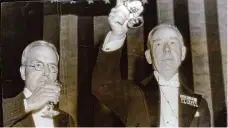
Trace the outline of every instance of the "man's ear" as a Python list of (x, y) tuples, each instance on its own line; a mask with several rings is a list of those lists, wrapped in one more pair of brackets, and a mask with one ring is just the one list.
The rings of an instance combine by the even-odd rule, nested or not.
[(25, 67), (24, 66), (20, 66), (20, 72), (22, 80), (25, 80)]
[(182, 56), (181, 60), (183, 61), (185, 59), (186, 55), (186, 47), (184, 46), (182, 46)]
[(145, 55), (146, 59), (149, 64), (152, 64), (152, 59), (149, 48), (148, 50), (145, 51)]

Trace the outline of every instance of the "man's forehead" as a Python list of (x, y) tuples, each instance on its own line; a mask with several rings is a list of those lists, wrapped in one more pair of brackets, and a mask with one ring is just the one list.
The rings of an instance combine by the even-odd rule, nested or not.
[(182, 37), (181, 36), (179, 32), (176, 32), (178, 31), (174, 29), (169, 27), (162, 27), (158, 29), (153, 32), (150, 38), (150, 41), (154, 42), (163, 40), (164, 39), (168, 39), (173, 40), (171, 39), (176, 40), (181, 40)]
[(57, 59), (53, 59), (55, 58), (51, 59), (44, 56), (34, 56), (36, 57), (31, 56), (29, 58), (28, 56), (27, 62), (31, 63), (42, 62), (40, 63), (54, 64), (58, 64), (58, 63)]
[[(151, 39), (152, 42), (156, 42), (163, 41), (165, 39), (161, 37), (155, 37)], [(176, 36), (172, 36), (167, 39), (174, 40), (181, 40)]]
[(41, 61), (53, 63), (58, 63), (57, 61), (57, 57), (55, 52), (52, 48), (45, 46), (36, 46), (32, 48), (31, 48), (29, 52), (28, 53), (27, 59), (30, 61)]
[(158, 29), (154, 31), (152, 36), (157, 35), (166, 36), (162, 33), (166, 33), (167, 34), (168, 33), (170, 35), (178, 35), (177, 29), (176, 31), (175, 29), (168, 27), (160, 27), (162, 28), (158, 28)]

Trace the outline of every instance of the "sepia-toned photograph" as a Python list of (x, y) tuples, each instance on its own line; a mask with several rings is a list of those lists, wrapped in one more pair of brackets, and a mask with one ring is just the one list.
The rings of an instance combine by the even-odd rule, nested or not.
[(227, 105), (228, 107), (227, 88), (227, 0), (26, 0), (0, 0), (1, 5), (0, 26), (1, 32), (0, 51), (1, 93), (0, 127), (227, 127), (228, 122)]

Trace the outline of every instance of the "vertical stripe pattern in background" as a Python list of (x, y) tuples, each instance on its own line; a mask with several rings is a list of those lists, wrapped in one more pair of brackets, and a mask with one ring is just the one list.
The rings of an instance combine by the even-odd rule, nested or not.
[[(190, 32), (191, 46), (193, 69), (194, 89), (196, 93), (203, 95), (203, 96), (207, 101), (209, 105), (210, 110), (212, 117), (211, 119), (213, 119), (212, 105), (211, 91), (210, 80), (210, 76), (208, 59), (207, 40), (206, 32), (205, 19), (204, 4), (204, 0), (190, 0), (188, 1), (189, 11), (189, 18)], [(213, 122), (214, 121), (210, 122), (213, 123)]]
[(205, 0), (204, 3), (205, 12), (205, 16), (207, 39), (208, 57), (209, 63), (210, 79), (211, 85), (212, 99), (212, 103), (214, 122), (214, 126), (223, 126), (224, 123), (225, 125), (227, 121), (227, 117), (225, 116), (227, 112), (225, 99), (225, 88), (223, 76), (222, 56), (219, 28), (217, 4), (217, 1), (213, 0)]

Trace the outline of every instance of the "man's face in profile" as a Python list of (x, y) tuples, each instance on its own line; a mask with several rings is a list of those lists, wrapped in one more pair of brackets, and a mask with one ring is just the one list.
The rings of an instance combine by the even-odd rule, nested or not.
[(150, 42), (152, 43), (151, 48), (152, 53), (153, 57), (153, 63), (156, 69), (162, 76), (167, 76), (167, 74), (169, 78), (173, 76), (174, 74), (178, 72), (178, 69), (183, 59), (182, 54), (185, 54), (185, 48), (183, 53), (182, 49), (183, 47), (183, 46), (180, 38), (176, 31), (171, 28), (163, 27), (165, 28), (161, 28), (155, 31), (152, 37)]
[[(49, 70), (55, 69), (53, 68), (58, 67), (58, 62), (57, 57), (55, 53), (52, 48), (45, 46), (34, 46), (29, 52), (27, 58), (26, 65), (28, 65), (29, 66), (25, 66), (24, 74), (25, 76), (25, 86), (32, 92), (38, 87), (44, 85), (48, 80), (48, 82), (52, 81), (53, 82), (57, 79), (57, 75), (58, 71), (56, 72), (52, 72)], [(42, 70), (38, 70), (34, 67), (30, 67), (36, 65), (39, 69), (43, 69)]]

